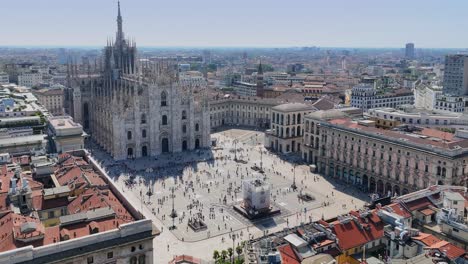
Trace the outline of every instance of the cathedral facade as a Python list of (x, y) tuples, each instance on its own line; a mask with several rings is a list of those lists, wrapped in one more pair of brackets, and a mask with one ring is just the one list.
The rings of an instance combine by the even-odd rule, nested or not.
[(101, 60), (92, 71), (90, 66), (87, 74), (79, 73), (76, 65), (70, 64), (68, 77), (70, 91), (67, 97), (69, 101), (69, 111), (76, 121), (81, 123), (95, 141), (99, 144), (116, 160), (120, 160), (150, 156), (157, 156), (163, 153), (172, 153), (203, 148), (210, 146), (210, 126), (209, 105), (206, 95), (206, 87), (202, 87), (180, 80), (177, 65), (171, 62), (143, 60), (139, 60), (135, 43), (125, 38), (122, 28), (122, 18), (119, 5), (118, 9), (116, 38), (114, 42), (110, 41), (104, 49)]

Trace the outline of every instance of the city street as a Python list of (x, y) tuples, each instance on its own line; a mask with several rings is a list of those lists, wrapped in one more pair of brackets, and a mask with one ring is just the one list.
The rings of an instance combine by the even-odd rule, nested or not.
[[(154, 158), (139, 159), (134, 161), (114, 162), (109, 156), (98, 149), (91, 149), (93, 156), (98, 160), (136, 208), (142, 211), (163, 233), (154, 240), (155, 259), (157, 263), (166, 263), (176, 255), (186, 254), (210, 260), (213, 250), (231, 247), (233, 234), (235, 234), (235, 244), (250, 237), (256, 237), (304, 222), (314, 221), (322, 218), (330, 218), (354, 209), (361, 208), (368, 199), (367, 195), (362, 194), (350, 187), (331, 182), (317, 174), (311, 173), (308, 166), (304, 164), (295, 165), (288, 161), (295, 157), (280, 157), (263, 148), (263, 132), (239, 129), (230, 129), (212, 134), (212, 138), (216, 138), (217, 146), (212, 149), (164, 155), (155, 160)], [(232, 206), (242, 200), (241, 185), (242, 179), (258, 178), (265, 179), (271, 189), (271, 200), (275, 206), (281, 209), (281, 214), (274, 217), (251, 222), (233, 210)], [(188, 226), (188, 221), (201, 220), (208, 228), (196, 232)], [(315, 201), (305, 202), (297, 198), (299, 193), (306, 193), (314, 197)], [(253, 170), (253, 166), (264, 168), (264, 174)], [(291, 186), (295, 180), (298, 189), (294, 192)], [(174, 208), (177, 217), (172, 218), (171, 213)]]

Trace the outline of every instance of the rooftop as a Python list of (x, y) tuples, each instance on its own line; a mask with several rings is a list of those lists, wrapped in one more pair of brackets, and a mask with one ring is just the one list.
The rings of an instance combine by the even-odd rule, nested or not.
[(346, 129), (358, 132), (365, 132), (375, 136), (379, 136), (403, 142), (410, 142), (413, 146), (417, 145), (442, 149), (449, 150), (468, 149), (468, 140), (455, 137), (454, 134), (434, 129), (424, 128), (419, 128), (415, 127), (414, 129), (407, 127), (409, 129), (393, 130), (389, 130), (378, 128), (371, 126), (365, 126), (349, 118), (338, 118), (327, 121), (329, 124)]
[(272, 110), (284, 112), (291, 112), (306, 111), (310, 111), (314, 110), (314, 107), (313, 106), (309, 104), (299, 103), (286, 103), (288, 104), (283, 104), (273, 107)]
[[(114, 187), (110, 185), (105, 175), (101, 175), (99, 171), (94, 168), (95, 164), (89, 163), (86, 155), (65, 153), (60, 155), (56, 161), (54, 173), (48, 176), (52, 179), (57, 178), (57, 180), (48, 180), (43, 184), (17, 167), (14, 162), (19, 160), (14, 158), (11, 164), (7, 164), (0, 167), (0, 179), (2, 183), (0, 193), (0, 211), (2, 215), (0, 223), (0, 252), (31, 245), (37, 247), (71, 239), (81, 238), (93, 234), (106, 231), (119, 229), (120, 225), (134, 222), (140, 219), (134, 208), (125, 206), (121, 196)], [(58, 225), (50, 226), (47, 214), (39, 214), (42, 210), (66, 208), (66, 214), (57, 217)], [(25, 208), (14, 195), (18, 193), (31, 193), (28, 203), (33, 206)], [(16, 186), (16, 192), (12, 192), (12, 186)], [(27, 184), (22, 183), (27, 180)]]

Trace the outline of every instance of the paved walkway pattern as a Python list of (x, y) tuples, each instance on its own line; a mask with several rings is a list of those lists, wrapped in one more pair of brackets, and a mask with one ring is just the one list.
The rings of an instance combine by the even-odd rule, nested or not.
[[(315, 221), (323, 217), (328, 218), (362, 207), (368, 199), (367, 195), (361, 193), (357, 190), (310, 172), (308, 165), (291, 163), (295, 156), (280, 157), (263, 148), (263, 132), (238, 129), (231, 129), (211, 134), (217, 141), (217, 146), (212, 149), (164, 155), (158, 159), (144, 158), (132, 161), (116, 162), (96, 147), (90, 147), (93, 156), (99, 161), (133, 205), (151, 219), (162, 232), (154, 241), (154, 249), (155, 263), (166, 263), (176, 255), (188, 254), (210, 261), (213, 251), (232, 247), (233, 239), (235, 244), (253, 237), (258, 237), (266, 233), (280, 230), (288, 226), (298, 225), (302, 222)], [(282, 213), (272, 218), (251, 222), (234, 211), (232, 205), (241, 201), (241, 180), (257, 177), (264, 179), (271, 185), (271, 199)], [(207, 229), (196, 232), (188, 227), (188, 220), (200, 219), (207, 225)], [(297, 198), (300, 192), (310, 194), (316, 198), (311, 202), (305, 202)], [(173, 205), (178, 217), (174, 218), (175, 229), (170, 230), (174, 219), (170, 217)], [(265, 173), (261, 174), (251, 168), (262, 166)], [(294, 177), (298, 188), (295, 192), (291, 188)], [(236, 157), (243, 162), (236, 162)], [(174, 199), (171, 198), (174, 190)]]

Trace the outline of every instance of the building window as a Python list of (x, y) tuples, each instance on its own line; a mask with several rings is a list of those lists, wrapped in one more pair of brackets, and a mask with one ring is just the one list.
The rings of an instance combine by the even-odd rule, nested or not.
[(185, 123), (182, 127), (182, 132), (185, 134), (187, 130), (186, 127)]
[(167, 125), (168, 124), (168, 120), (166, 115), (163, 115), (162, 118), (162, 125)]
[(140, 255), (138, 258), (138, 264), (145, 264), (146, 263), (145, 260), (146, 260), (145, 255)]
[(195, 126), (195, 131), (198, 132), (199, 130), (199, 126), (198, 122)]
[(48, 214), (48, 218), (54, 218), (55, 216), (54, 211), (49, 211)]
[(146, 124), (146, 116), (147, 115), (143, 114), (141, 116), (141, 124)]
[(142, 131), (142, 137), (145, 138), (146, 138), (147, 134), (146, 135), (146, 131), (144, 128)]
[(161, 94), (161, 106), (167, 106), (167, 94), (164, 90)]
[(182, 120), (188, 119), (187, 118), (186, 112), (184, 109), (182, 112)]
[(112, 251), (107, 253), (107, 258), (109, 259), (113, 258), (113, 252)]
[(129, 131), (127, 133), (127, 139), (130, 140), (132, 139), (132, 133), (133, 132)]
[(90, 264), (94, 263), (94, 259), (93, 256), (89, 256), (91, 257), (87, 257), (87, 263)]

